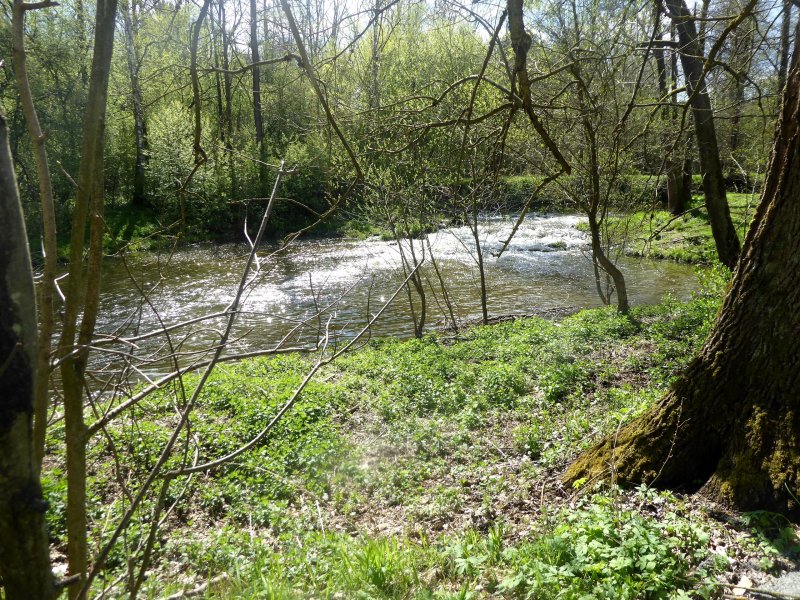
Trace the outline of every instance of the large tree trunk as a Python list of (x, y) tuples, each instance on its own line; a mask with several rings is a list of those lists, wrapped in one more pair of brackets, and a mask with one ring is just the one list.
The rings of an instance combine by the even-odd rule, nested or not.
[(783, 109), (762, 199), (745, 242), (744, 251), (715, 327), (701, 352), (667, 394), (650, 411), (579, 458), (564, 475), (568, 483), (583, 477), (613, 479), (689, 489), (703, 488), (709, 495), (743, 509), (768, 509), (799, 517), (798, 488), (800, 479), (800, 365), (796, 333), (800, 330), (800, 120), (800, 70), (796, 53), (785, 92)]
[(49, 547), (45, 524), (46, 504), (42, 496), (32, 434), (35, 375), (37, 367), (37, 333), (33, 281), (27, 239), (8, 140), (6, 116), (0, 113), (0, 217), (4, 230), (0, 238), (0, 541), (0, 573), (8, 600), (34, 600), (54, 598), (55, 592), (49, 559)]
[(720, 261), (731, 269), (735, 267), (740, 251), (740, 244), (730, 214), (725, 187), (725, 180), (718, 145), (711, 102), (706, 87), (704, 73), (704, 54), (691, 13), (683, 0), (665, 0), (678, 33), (680, 44), (681, 60), (692, 110), (699, 157), (703, 176), (703, 187), (707, 212)]

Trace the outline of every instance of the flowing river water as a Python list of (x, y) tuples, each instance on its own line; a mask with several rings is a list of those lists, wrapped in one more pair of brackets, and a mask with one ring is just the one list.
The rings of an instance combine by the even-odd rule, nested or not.
[[(262, 270), (246, 295), (234, 336), (238, 350), (252, 350), (273, 344), (306, 320), (309, 326), (298, 328), (292, 342), (308, 344), (317, 338), (321, 326), (339, 339), (353, 336), (393, 293), (403, 279), (398, 243), (378, 240), (314, 239), (298, 241), (277, 255), (266, 258), (276, 248), (265, 246), (260, 253)], [(105, 263), (102, 304), (98, 330), (101, 334), (145, 332), (159, 327), (159, 321), (167, 325), (225, 309), (233, 297), (249, 250), (245, 245), (200, 245), (182, 249), (171, 256), (143, 253)], [(599, 307), (587, 236), (576, 227), (583, 219), (576, 215), (529, 215), (505, 253), (498, 258), (494, 256), (514, 224), (510, 218), (485, 219), (478, 230), (485, 253), (489, 315), (521, 314), (566, 307)], [(443, 229), (430, 235), (430, 243), (457, 317), (470, 319), (481, 315), (479, 279), (472, 235), (467, 227)], [(624, 258), (619, 263), (627, 279), (631, 305), (659, 302), (666, 293), (685, 299), (698, 284), (692, 267), (665, 261)], [(407, 295), (403, 292), (372, 327), (371, 336), (410, 337), (413, 333)], [(427, 282), (428, 328), (442, 323), (446, 315), (439, 283), (429, 260), (421, 270)], [(204, 322), (175, 335), (188, 348), (203, 346), (222, 326), (222, 320)], [(160, 280), (144, 304), (138, 288), (147, 289)], [(417, 255), (422, 255), (422, 241), (416, 241)], [(315, 317), (320, 308), (326, 309), (321, 317)]]

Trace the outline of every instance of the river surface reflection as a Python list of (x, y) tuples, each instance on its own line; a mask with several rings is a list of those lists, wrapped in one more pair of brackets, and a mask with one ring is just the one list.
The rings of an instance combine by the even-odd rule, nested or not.
[[(255, 350), (275, 343), (303, 323), (309, 322), (292, 336), (294, 343), (312, 344), (323, 327), (339, 338), (353, 336), (403, 281), (398, 243), (378, 240), (314, 239), (298, 241), (280, 254), (266, 258), (275, 248), (266, 245), (261, 253), (262, 272), (247, 293), (235, 334), (237, 349)], [(131, 335), (225, 309), (233, 297), (248, 252), (245, 245), (199, 245), (180, 250), (171, 256), (146, 253), (109, 261), (105, 264), (102, 302), (98, 333)], [(480, 237), (485, 253), (490, 315), (525, 313), (563, 307), (593, 307), (599, 305), (586, 235), (578, 229), (580, 215), (529, 215), (502, 257), (494, 256), (513, 225), (511, 218), (488, 218), (481, 223)], [(472, 237), (468, 227), (443, 229), (431, 235), (429, 241), (458, 318), (480, 317), (479, 279)], [(698, 285), (692, 267), (665, 261), (623, 258), (619, 264), (627, 279), (631, 305), (659, 302), (666, 293), (685, 299)], [(412, 334), (407, 295), (401, 294), (373, 327), (372, 336), (408, 336)], [(428, 327), (446, 318), (440, 286), (429, 260), (422, 270), (428, 285)], [(208, 342), (223, 325), (218, 319), (176, 333), (173, 343), (182, 343), (184, 348), (197, 348)], [(159, 282), (144, 303), (139, 289), (149, 289)], [(416, 241), (417, 255), (423, 255), (423, 241)]]

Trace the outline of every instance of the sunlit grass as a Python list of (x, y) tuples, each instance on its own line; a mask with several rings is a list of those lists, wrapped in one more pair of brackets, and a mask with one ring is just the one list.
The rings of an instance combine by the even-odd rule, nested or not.
[[(688, 597), (709, 597), (718, 564), (709, 558), (708, 523), (674, 497), (642, 489), (633, 495), (616, 490), (609, 481), (597, 489), (578, 490), (585, 499), (570, 503), (558, 494), (557, 472), (578, 452), (652, 405), (701, 344), (718, 308), (724, 277), (714, 272), (690, 304), (667, 300), (659, 306), (638, 308), (626, 317), (610, 309), (587, 310), (558, 322), (530, 319), (465, 330), (456, 339), (433, 335), (414, 341), (377, 340), (322, 371), (276, 431), (233, 463), (195, 479), (176, 507), (155, 548), (156, 560), (143, 595), (157, 597), (211, 581), (206, 598), (528, 598), (579, 597), (601, 589), (608, 598)], [(309, 364), (302, 356), (286, 356), (221, 367), (203, 394), (192, 422), (192, 440), (202, 461), (224, 454), (253, 438), (297, 385)], [(131, 450), (122, 472), (132, 483), (145, 475), (169, 431), (175, 413), (165, 396), (156, 396), (89, 449), (93, 466), (91, 485), (98, 509), (92, 515), (93, 538), (99, 536), (108, 514), (118, 514), (126, 502), (113, 491), (112, 446)], [(63, 507), (65, 491), (56, 471), (44, 478), (51, 507)], [(146, 535), (150, 503), (128, 530), (128, 545)], [(125, 546), (120, 545), (108, 560), (108, 581), (126, 567)], [(64, 543), (63, 509), (50, 511), (51, 532)]]
[[(664, 210), (642, 211), (626, 215), (611, 217), (608, 222), (610, 236), (614, 244), (623, 244), (628, 254), (675, 260), (683, 262), (711, 264), (717, 261), (717, 255), (708, 218), (701, 196), (694, 196), (690, 209), (677, 217)], [(755, 194), (727, 193), (732, 220), (739, 236), (742, 241), (752, 218), (759, 198)]]

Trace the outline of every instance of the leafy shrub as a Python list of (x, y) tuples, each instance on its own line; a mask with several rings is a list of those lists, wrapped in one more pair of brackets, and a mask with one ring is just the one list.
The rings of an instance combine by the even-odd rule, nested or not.
[(582, 391), (589, 377), (592, 373), (592, 368), (588, 363), (581, 361), (573, 362), (559, 362), (543, 372), (539, 379), (539, 385), (547, 402), (560, 402), (572, 395)]
[[(702, 586), (691, 589), (708, 575), (706, 568), (699, 566), (707, 554), (708, 533), (702, 528), (670, 511), (659, 519), (647, 518), (635, 511), (616, 506), (613, 496), (596, 494), (577, 511), (566, 513), (553, 532), (516, 548), (512, 560), (514, 567), (511, 575), (501, 582), (500, 590), (530, 599), (577, 598), (613, 598), (623, 600), (659, 598), (690, 598), (684, 590), (692, 590), (692, 598), (711, 597), (711, 589)], [(659, 498), (655, 493), (642, 490), (644, 497)]]
[(480, 392), (489, 404), (511, 408), (519, 396), (524, 393), (526, 386), (525, 378), (520, 370), (510, 365), (499, 363), (493, 364), (489, 363), (481, 369), (479, 377), (479, 388)]

